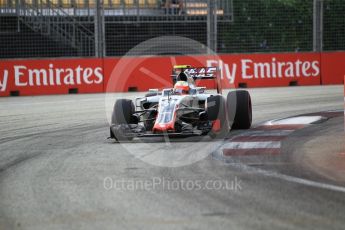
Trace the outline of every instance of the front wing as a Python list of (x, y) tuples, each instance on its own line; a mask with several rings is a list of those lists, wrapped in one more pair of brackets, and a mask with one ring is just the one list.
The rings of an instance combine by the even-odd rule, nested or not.
[(146, 131), (144, 127), (145, 126), (137, 125), (111, 125), (111, 127), (110, 128), (115, 137), (118, 134), (124, 137), (130, 138), (139, 137), (169, 137), (176, 138), (181, 137), (179, 138), (195, 136), (201, 136), (205, 134), (200, 130), (194, 129), (196, 130), (191, 130), (180, 132), (172, 132), (154, 133), (150, 131)]

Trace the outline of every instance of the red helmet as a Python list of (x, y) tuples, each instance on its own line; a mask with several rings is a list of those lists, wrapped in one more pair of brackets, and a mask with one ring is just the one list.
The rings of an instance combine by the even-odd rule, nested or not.
[(189, 86), (188, 82), (184, 81), (178, 81), (175, 83), (174, 90), (175, 92), (181, 94), (189, 94), (190, 87)]

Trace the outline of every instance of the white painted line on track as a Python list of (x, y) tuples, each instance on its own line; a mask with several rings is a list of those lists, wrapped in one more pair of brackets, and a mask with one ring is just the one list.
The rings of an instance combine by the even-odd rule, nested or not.
[(242, 133), (238, 135), (236, 135), (236, 137), (239, 136), (287, 136), (296, 130), (252, 130), (254, 131), (249, 130), (246, 132)]
[(234, 166), (238, 168), (244, 169), (252, 173), (259, 174), (269, 177), (280, 179), (288, 182), (295, 183), (307, 186), (323, 189), (330, 190), (332, 191), (345, 193), (345, 187), (330, 184), (319, 182), (314, 181), (297, 177), (287, 175), (272, 171), (265, 170), (257, 168), (240, 163), (232, 164), (232, 166)]
[(279, 141), (268, 141), (266, 142), (231, 142), (227, 143), (222, 146), (223, 149), (261, 149), (276, 148), (280, 148), (281, 146), (281, 142)]
[(340, 192), (345, 193), (345, 187), (341, 186), (324, 183), (310, 180), (297, 177), (288, 175), (282, 174), (278, 172), (266, 170), (247, 165), (243, 163), (230, 163), (225, 160), (228, 158), (224, 158), (222, 152), (224, 148), (219, 148), (215, 157), (215, 158), (220, 160), (224, 162), (232, 167), (242, 170), (244, 170), (249, 173), (255, 174), (259, 174), (265, 176), (282, 180), (293, 183), (295, 183), (311, 187), (328, 190), (336, 192)]
[(282, 119), (270, 121), (265, 124), (268, 125), (292, 125), (296, 124), (301, 125), (305, 125), (313, 123), (321, 120), (325, 118), (321, 116), (296, 116), (298, 117), (294, 117)]
[[(324, 112), (327, 113), (336, 113), (343, 112), (344, 111), (345, 113), (345, 110), (341, 109), (342, 110), (337, 109), (335, 110), (328, 110)], [(344, 100), (345, 102), (345, 98), (344, 96)]]

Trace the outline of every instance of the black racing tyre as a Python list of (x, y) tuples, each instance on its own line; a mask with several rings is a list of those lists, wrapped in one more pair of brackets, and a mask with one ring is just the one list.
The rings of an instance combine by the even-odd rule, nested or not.
[(207, 113), (208, 120), (213, 121), (219, 120), (220, 124), (220, 130), (216, 131), (216, 132), (212, 130), (207, 134), (212, 138), (223, 138), (229, 131), (229, 127), (227, 119), (226, 108), (226, 104), (224, 98), (220, 95), (217, 95), (207, 98), (206, 103), (206, 115)]
[(236, 90), (238, 91), (233, 91), (228, 93), (227, 97), (227, 101), (228, 119), (232, 130), (233, 129), (248, 129), (251, 127), (252, 121), (252, 107), (251, 98), (249, 92), (244, 90)]
[[(134, 105), (132, 101), (127, 99), (120, 99), (115, 102), (115, 103), (112, 115), (112, 125), (116, 126), (117, 127), (129, 127), (130, 124), (137, 124), (138, 120), (133, 116), (135, 109)], [(116, 130), (115, 134), (113, 129), (111, 127), (110, 130), (110, 136), (118, 141), (129, 141), (133, 139), (133, 137), (131, 137), (125, 136), (121, 128), (117, 129)]]
[(135, 112), (135, 108), (133, 103), (131, 100), (125, 99), (120, 99), (115, 102), (115, 103), (112, 116), (112, 124), (120, 125), (123, 124), (129, 124), (133, 123), (133, 113)]
[[(132, 139), (134, 138), (133, 136), (129, 136), (124, 134), (125, 132), (121, 128), (121, 126), (113, 126), (111, 127), (110, 128), (110, 138), (114, 139), (119, 142), (128, 141), (134, 140)], [(129, 133), (127, 132), (125, 133), (127, 134)]]
[(110, 138), (115, 139), (115, 136), (113, 132), (111, 126), (110, 128)]
[(219, 119), (219, 115), (223, 112), (224, 108), (222, 108), (223, 97), (219, 95), (214, 95), (216, 96), (211, 96), (207, 98), (206, 103), (206, 111), (208, 119), (208, 120), (213, 121)]

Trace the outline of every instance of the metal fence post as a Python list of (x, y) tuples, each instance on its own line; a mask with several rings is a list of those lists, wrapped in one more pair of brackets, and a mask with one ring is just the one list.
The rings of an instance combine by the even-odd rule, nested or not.
[(95, 45), (95, 56), (98, 57), (99, 57), (99, 27), (98, 29), (99, 25), (99, 0), (96, 0), (95, 10), (94, 19), (94, 29)]
[(95, 17), (95, 56), (98, 57), (104, 57), (105, 55), (105, 32), (104, 17), (103, 4), (103, 0), (96, 0), (96, 4)]
[(321, 52), (323, 49), (323, 5), (324, 1), (322, 0), (314, 0), (313, 3), (313, 51), (317, 52)]
[(95, 30), (94, 28), (95, 40), (95, 56), (98, 57), (103, 57), (105, 54), (105, 43), (104, 45), (105, 37), (105, 33), (104, 29), (105, 27), (104, 23), (103, 6), (103, 0), (96, 0), (96, 6), (94, 18)]
[(102, 30), (101, 37), (102, 53), (102, 57), (106, 56), (106, 51), (105, 34), (105, 24), (104, 7), (104, 0), (101, 0), (101, 26)]
[(207, 16), (207, 45), (209, 49), (209, 51), (212, 51), (217, 52), (217, 0), (208, 0), (207, 3), (208, 3)]
[(20, 18), (21, 14), (20, 9), (20, 0), (15, 0), (16, 7), (17, 21), (17, 32), (19, 33), (21, 31), (20, 24)]

